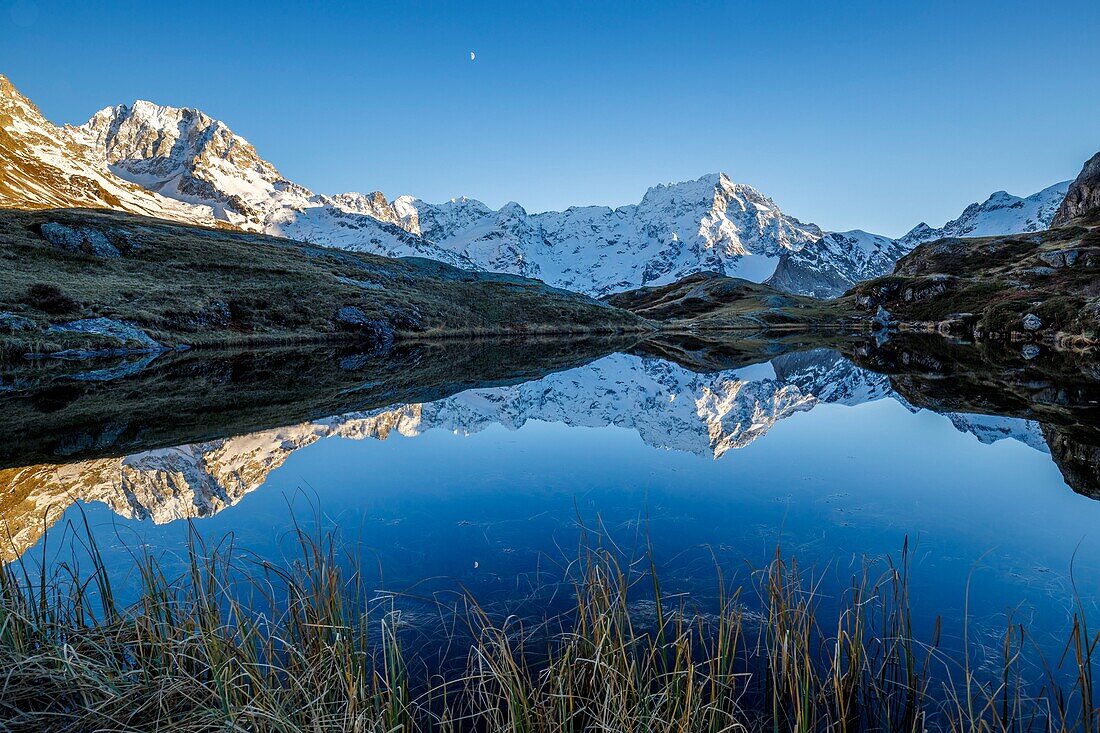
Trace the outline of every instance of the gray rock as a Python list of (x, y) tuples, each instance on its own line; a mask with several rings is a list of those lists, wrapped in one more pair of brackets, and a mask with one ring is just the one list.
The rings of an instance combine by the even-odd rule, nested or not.
[(1039, 259), (1052, 268), (1058, 269), (1065, 267), (1071, 267), (1075, 265), (1078, 259), (1078, 251), (1074, 249), (1065, 249), (1052, 251), (1043, 252), (1038, 255)]
[(1036, 331), (1043, 327), (1041, 319), (1036, 315), (1032, 313), (1028, 313), (1022, 320), (1023, 329), (1030, 331)]
[(366, 280), (359, 280), (336, 275), (336, 280), (344, 284), (351, 286), (369, 290), (383, 290), (384, 288), (381, 284)]
[(160, 353), (149, 353), (149, 354), (123, 362), (112, 367), (74, 374), (70, 378), (76, 381), (91, 382), (105, 382), (128, 377), (138, 373), (159, 357)]
[(338, 324), (347, 329), (356, 331), (367, 340), (375, 345), (375, 351), (386, 351), (392, 346), (394, 338), (394, 329), (390, 322), (381, 318), (369, 318), (360, 308), (353, 306), (344, 306), (336, 314), (335, 319)]
[(54, 246), (69, 252), (89, 254), (97, 257), (114, 258), (120, 257), (121, 253), (104, 232), (89, 226), (71, 226), (54, 222), (47, 222), (41, 226), (42, 236)]
[(123, 343), (134, 342), (139, 344), (138, 348), (127, 348), (122, 351), (162, 351), (166, 349), (134, 324), (106, 318), (89, 318), (51, 326), (47, 332), (58, 332), (81, 333), (113, 338)]
[(418, 309), (412, 306), (397, 307), (392, 305), (388, 305), (383, 308), (383, 312), (385, 319), (391, 323), (395, 328), (410, 331), (423, 331), (426, 327), (422, 315)]
[(881, 304), (877, 310), (873, 319), (876, 327), (882, 329), (889, 328), (892, 324), (896, 322), (892, 315)]
[(0, 312), (0, 332), (13, 333), (32, 331), (36, 328), (35, 323), (30, 319), (8, 312)]
[(364, 326), (368, 324), (370, 320), (362, 310), (353, 306), (344, 306), (337, 311), (335, 319), (339, 324), (346, 326)]

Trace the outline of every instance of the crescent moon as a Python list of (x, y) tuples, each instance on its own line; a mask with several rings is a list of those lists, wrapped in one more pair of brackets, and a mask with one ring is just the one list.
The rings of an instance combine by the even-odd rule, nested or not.
[(474, 52), (472, 50), (470, 53), (470, 61), (475, 60), (476, 56)]

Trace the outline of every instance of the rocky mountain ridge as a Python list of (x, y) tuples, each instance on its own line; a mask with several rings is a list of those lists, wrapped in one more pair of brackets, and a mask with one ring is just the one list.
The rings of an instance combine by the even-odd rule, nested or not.
[(936, 229), (922, 222), (901, 238), (893, 239), (860, 231), (828, 233), (814, 246), (784, 254), (767, 283), (787, 292), (822, 298), (836, 298), (862, 282), (890, 274), (898, 260), (923, 243), (949, 237), (999, 236), (1041, 231), (1048, 229), (1070, 185), (1070, 180), (1052, 185), (1027, 197), (1014, 196), (1004, 191), (995, 192), (985, 202), (970, 204), (957, 218)]
[(617, 207), (585, 206), (532, 214), (514, 201), (496, 210), (465, 196), (434, 205), (408, 195), (389, 201), (381, 192), (322, 195), (287, 179), (248, 142), (223, 123), (195, 109), (163, 106), (144, 101), (104, 108), (83, 125), (55, 128), (1, 76), (0, 115), (5, 115), (5, 136), (0, 142), (4, 174), (0, 179), (0, 205), (15, 207), (101, 206), (193, 223), (215, 224), (373, 254), (429, 257), (457, 267), (538, 278), (553, 286), (598, 295), (672, 282), (702, 270), (764, 283), (789, 293), (834, 298), (862, 281), (890, 273), (894, 263), (920, 243), (947, 236), (1005, 235), (1039, 230), (1048, 227), (1069, 185), (1062, 182), (1023, 199), (999, 191), (938, 229), (922, 223), (898, 240), (857, 230), (831, 233), (783, 213), (771, 198), (720, 173), (649, 189), (638, 204)]
[(0, 207), (34, 209), (77, 206), (110, 208), (189, 223), (213, 226), (216, 222), (210, 207), (191, 206), (116, 177), (89, 147), (73, 140), (66, 132), (47, 121), (33, 103), (17, 91), (6, 77), (0, 75)]

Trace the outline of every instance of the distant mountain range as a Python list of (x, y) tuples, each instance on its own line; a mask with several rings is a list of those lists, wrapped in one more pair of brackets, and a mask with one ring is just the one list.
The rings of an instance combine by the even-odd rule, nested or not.
[(460, 198), (434, 205), (406, 195), (390, 201), (382, 193), (322, 195), (286, 179), (245, 140), (223, 123), (193, 109), (166, 107), (143, 101), (101, 109), (84, 126), (57, 128), (0, 75), (0, 165), (0, 206), (23, 208), (99, 206), (200, 224), (225, 226), (382, 255), (428, 257), (459, 267), (535, 277), (557, 287), (598, 295), (669, 282), (703, 270), (770, 284), (787, 292), (824, 297), (837, 296), (858, 282), (890, 272), (895, 261), (920, 243), (941, 237), (1016, 233), (1047, 228), (1065, 194), (1068, 180), (1022, 199), (1000, 191), (937, 230), (922, 223), (898, 240), (857, 230), (827, 233), (782, 212), (772, 199), (722, 173), (650, 188), (638, 204), (612, 208), (600, 206), (572, 207), (560, 212), (530, 213), (514, 202), (495, 210), (474, 199)]

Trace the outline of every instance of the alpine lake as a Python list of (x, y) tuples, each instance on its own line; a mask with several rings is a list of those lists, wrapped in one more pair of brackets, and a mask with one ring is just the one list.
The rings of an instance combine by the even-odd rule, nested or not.
[[(749, 617), (759, 610), (760, 570), (778, 555), (795, 559), (821, 609), (838, 605), (857, 577), (906, 569), (913, 633), (948, 658), (997, 673), (1006, 628), (1026, 626), (1030, 645), (1056, 668), (1076, 613), (1096, 619), (1100, 586), (1100, 372), (1089, 355), (954, 343), (935, 336), (874, 337), (800, 332), (779, 337), (527, 340), (399, 344), (388, 354), (360, 353), (352, 345), (245, 351), (198, 350), (103, 362), (46, 361), (5, 370), (0, 378), (0, 528), (3, 562), (32, 578), (83, 565), (96, 553), (121, 604), (134, 602), (141, 590), (141, 558), (154, 557), (165, 573), (184, 572), (189, 553), (228, 548), (255, 567), (294, 567), (304, 535), (332, 543), (337, 562), (362, 572), (370, 603), (395, 619), (430, 668), (467, 656), (461, 643), (446, 642), (448, 624), (470, 598), (491, 618), (536, 622), (573, 613), (576, 587), (570, 578), (580, 548), (596, 545), (617, 557), (627, 574), (653, 569), (662, 581), (663, 603), (706, 611), (736, 587)], [(637, 585), (630, 606), (642, 627), (660, 616), (650, 584)]]

